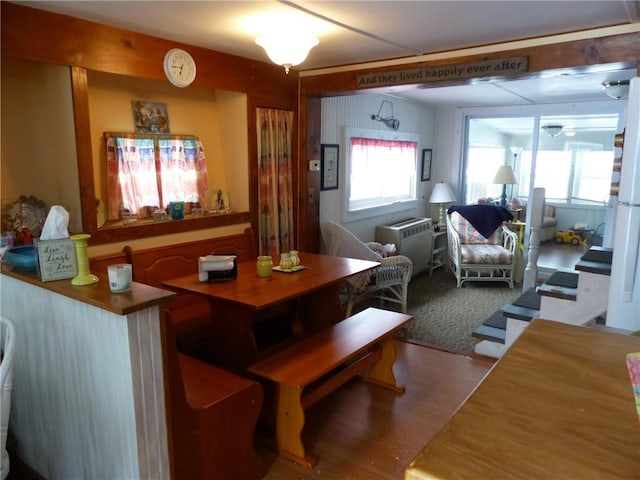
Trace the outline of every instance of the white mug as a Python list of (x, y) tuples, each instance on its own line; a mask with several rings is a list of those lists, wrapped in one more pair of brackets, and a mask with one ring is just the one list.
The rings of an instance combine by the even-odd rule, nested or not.
[(130, 291), (132, 287), (132, 265), (130, 264), (123, 263), (121, 264), (108, 265), (108, 274), (110, 290), (115, 293), (121, 293)]

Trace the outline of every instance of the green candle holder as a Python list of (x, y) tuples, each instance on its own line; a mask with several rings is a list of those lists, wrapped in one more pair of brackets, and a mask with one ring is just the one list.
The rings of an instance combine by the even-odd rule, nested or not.
[(89, 264), (87, 250), (87, 240), (92, 236), (89, 234), (75, 234), (70, 237), (75, 244), (78, 268), (78, 275), (71, 280), (72, 285), (91, 285), (97, 283), (100, 279), (95, 275), (90, 273), (89, 268)]

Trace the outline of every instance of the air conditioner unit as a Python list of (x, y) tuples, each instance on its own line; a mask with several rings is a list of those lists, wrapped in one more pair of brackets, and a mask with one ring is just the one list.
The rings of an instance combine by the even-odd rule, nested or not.
[(377, 225), (375, 235), (376, 241), (382, 244), (392, 243), (396, 245), (396, 253), (406, 256), (411, 259), (413, 266), (413, 275), (421, 272), (428, 268), (431, 258), (433, 231), (431, 218), (410, 218), (387, 225)]

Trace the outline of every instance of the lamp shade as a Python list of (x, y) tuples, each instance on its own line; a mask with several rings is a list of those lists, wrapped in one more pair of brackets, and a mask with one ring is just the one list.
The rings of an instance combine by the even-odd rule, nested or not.
[(440, 182), (435, 184), (430, 197), (429, 200), (430, 203), (451, 203), (456, 202), (456, 198), (451, 188), (448, 184), (444, 182)]
[(505, 165), (500, 166), (497, 172), (493, 181), (494, 184), (507, 184), (511, 185), (513, 184), (517, 184), (517, 180), (511, 166)]
[(285, 72), (288, 73), (291, 66), (297, 65), (303, 62), (306, 58), (310, 50), (319, 43), (318, 38), (311, 36), (307, 36), (294, 38), (284, 35), (274, 35), (266, 36), (257, 37), (256, 42), (259, 46), (263, 47), (270, 59), (276, 64), (281, 65), (285, 68)]

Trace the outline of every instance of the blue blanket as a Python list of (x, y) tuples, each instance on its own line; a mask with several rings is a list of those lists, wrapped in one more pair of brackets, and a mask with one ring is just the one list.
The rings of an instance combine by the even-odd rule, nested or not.
[(488, 239), (504, 221), (509, 221), (513, 220), (513, 216), (505, 207), (482, 204), (477, 205), (453, 206), (448, 209), (447, 213), (457, 212), (468, 221), (481, 234)]

